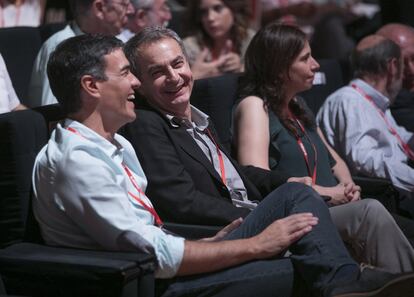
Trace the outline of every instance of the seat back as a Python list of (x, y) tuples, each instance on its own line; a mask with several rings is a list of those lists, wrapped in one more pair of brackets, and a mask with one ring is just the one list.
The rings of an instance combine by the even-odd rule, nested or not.
[(196, 79), (190, 101), (193, 105), (209, 115), (216, 128), (219, 137), (223, 145), (230, 150), (231, 144), (231, 133), (232, 111), (233, 106), (237, 98), (237, 89), (239, 74), (225, 74), (225, 75), (197, 80)]
[(300, 94), (305, 100), (307, 104), (315, 115), (316, 115), (319, 109), (329, 95), (341, 87), (345, 85), (342, 75), (341, 65), (337, 60), (329, 59), (322, 59), (317, 61), (320, 65), (320, 68), (316, 77), (314, 84), (312, 88)]
[(26, 101), (33, 63), (42, 44), (42, 41), (37, 27), (13, 27), (9, 28), (0, 28), (0, 52), (4, 59), (14, 88), (19, 98), (23, 104), (27, 104)]
[(20, 27), (0, 28), (0, 52), (4, 59), (14, 88), (21, 102), (26, 105), (30, 106), (28, 99), (28, 91), (33, 64), (40, 49), (44, 41), (51, 35), (64, 27), (66, 23), (59, 23), (57, 24), (49, 24), (36, 27)]
[(32, 110), (24, 110), (0, 115), (0, 148), (0, 225), (0, 247), (4, 247), (23, 240), (25, 224), (28, 213), (31, 188), (31, 176), (35, 158), (40, 149), (44, 146), (48, 138), (48, 131), (43, 117), (38, 113)]

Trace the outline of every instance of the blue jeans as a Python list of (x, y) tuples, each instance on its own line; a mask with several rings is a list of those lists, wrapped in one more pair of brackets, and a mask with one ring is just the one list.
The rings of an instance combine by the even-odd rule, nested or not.
[[(289, 258), (277, 257), (271, 259), (251, 262), (217, 272), (192, 276), (180, 277), (173, 279), (162, 296), (276, 296), (280, 297), (297, 295), (308, 296), (312, 294), (318, 295), (325, 286), (334, 280), (337, 272), (340, 268), (349, 265), (357, 266), (348, 253), (336, 229), (331, 220), (327, 206), (320, 196), (309, 187), (296, 183), (287, 183), (269, 194), (244, 220), (243, 224), (227, 236), (225, 240), (230, 240), (251, 237), (259, 233), (274, 221), (295, 213), (310, 212), (319, 218), (319, 222), (312, 231), (300, 239), (289, 248), (292, 254)], [(311, 293), (305, 294), (301, 291), (304, 287)]]

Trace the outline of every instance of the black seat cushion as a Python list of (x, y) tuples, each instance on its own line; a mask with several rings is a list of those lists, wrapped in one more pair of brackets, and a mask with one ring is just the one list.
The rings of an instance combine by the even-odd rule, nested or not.
[(35, 158), (38, 152), (45, 144), (48, 138), (46, 125), (42, 116), (36, 112), (31, 110), (25, 110), (0, 115), (0, 178), (0, 235), (0, 248), (19, 241), (23, 238), (25, 221), (27, 216), (29, 198), (31, 187), (31, 174)]

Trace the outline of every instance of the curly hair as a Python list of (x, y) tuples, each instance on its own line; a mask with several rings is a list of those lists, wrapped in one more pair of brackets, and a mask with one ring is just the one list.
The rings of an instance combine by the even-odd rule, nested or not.
[[(221, 0), (225, 6), (231, 10), (234, 18), (234, 22), (230, 34), (236, 53), (241, 54), (241, 48), (243, 40), (247, 37), (249, 12), (245, 0)], [(194, 35), (200, 47), (206, 46), (209, 48), (213, 48), (214, 41), (205, 30), (202, 23), (200, 5), (202, 0), (193, 0), (188, 2), (187, 17), (187, 35)]]
[[(305, 34), (301, 30), (294, 26), (277, 23), (272, 23), (258, 31), (252, 40), (245, 54), (245, 73), (240, 79), (238, 94), (240, 98), (251, 96), (257, 96), (263, 99), (265, 106), (276, 114), (284, 126), (292, 133), (298, 133), (296, 124), (291, 121), (288, 114), (284, 114), (281, 108), (286, 96), (285, 83), (285, 78), (289, 76), (289, 69), (306, 44), (307, 38)], [(309, 112), (302, 100), (295, 99), (289, 101), (289, 108), (293, 115), (297, 118), (309, 128), (315, 128), (315, 121), (313, 117)]]

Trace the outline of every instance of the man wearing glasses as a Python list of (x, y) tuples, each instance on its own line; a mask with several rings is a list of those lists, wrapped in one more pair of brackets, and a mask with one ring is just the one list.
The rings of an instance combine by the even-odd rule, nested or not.
[(50, 54), (60, 42), (74, 36), (86, 33), (96, 34), (115, 35), (119, 34), (128, 21), (127, 16), (135, 11), (132, 6), (130, 0), (70, 0), (71, 9), (74, 17), (74, 21), (68, 24), (65, 28), (51, 36), (43, 45), (38, 54), (33, 66), (29, 90), (30, 107), (52, 104), (57, 103), (56, 97), (52, 94), (46, 72), (46, 67)]
[(132, 38), (135, 34), (140, 32), (143, 28), (151, 26), (167, 26), (172, 17), (171, 12), (166, 0), (131, 0), (131, 3), (134, 9), (134, 13), (129, 15), (128, 16), (128, 21), (122, 33), (117, 37), (125, 42)]

